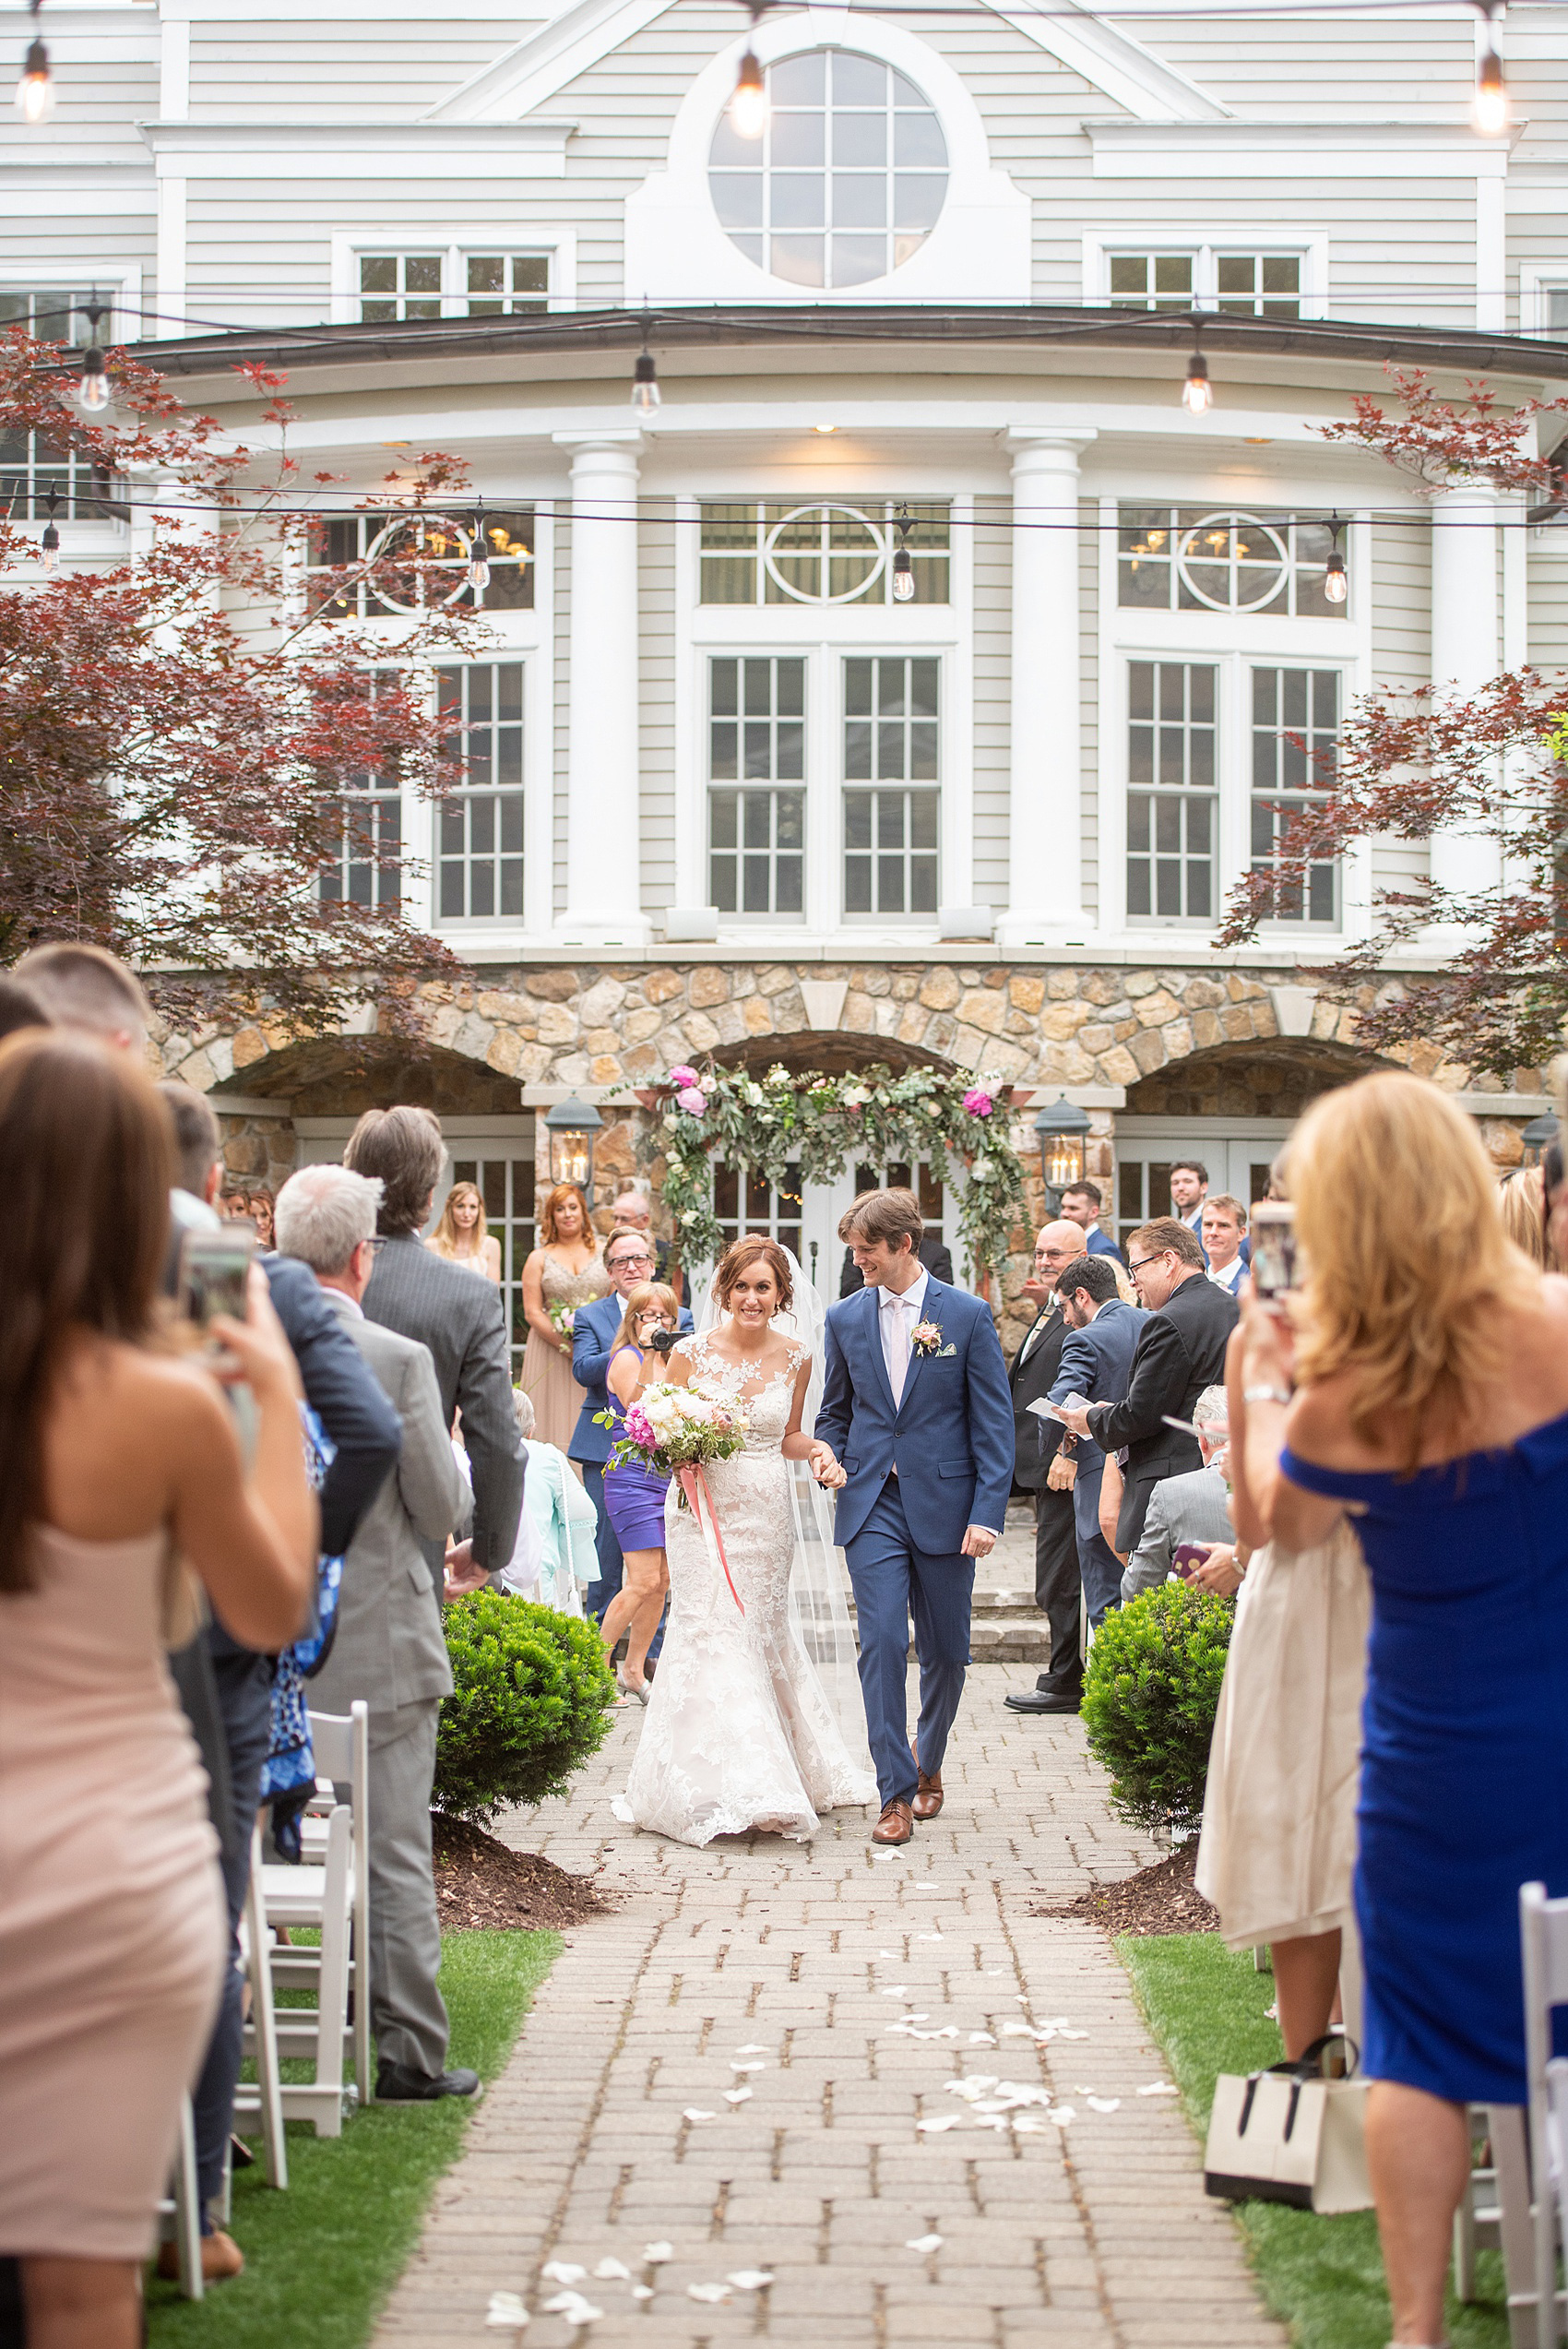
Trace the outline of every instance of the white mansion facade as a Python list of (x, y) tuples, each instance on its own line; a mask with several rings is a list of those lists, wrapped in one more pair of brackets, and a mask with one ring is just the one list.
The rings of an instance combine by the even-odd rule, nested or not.
[[(444, 686), (472, 732), (469, 787), (440, 808), (378, 795), (415, 909), (472, 967), (472, 984), (428, 992), (432, 1058), (418, 1070), (367, 1031), (345, 1054), (259, 1032), (170, 1038), (167, 1060), (221, 1097), (241, 1172), (333, 1151), (357, 1107), (414, 1091), (442, 1108), (458, 1162), (478, 1169), (520, 1265), (541, 1110), (577, 1091), (612, 1117), (600, 1170), (629, 1161), (612, 1112), (678, 1058), (957, 1063), (1089, 1109), (1112, 1222), (1157, 1208), (1172, 1155), (1205, 1157), (1217, 1188), (1253, 1189), (1301, 1099), (1360, 1064), (1352, 1026), (1305, 975), (1366, 928), (1373, 890), (1428, 853), (1376, 842), (1318, 872), (1255, 948), (1219, 953), (1211, 939), (1227, 889), (1275, 841), (1350, 704), (1375, 685), (1472, 685), (1521, 662), (1568, 667), (1568, 536), (1552, 510), (1469, 486), (1428, 503), (1396, 471), (1318, 436), (1360, 391), (1389, 397), (1385, 364), (1425, 368), (1445, 393), (1485, 376), (1508, 403), (1568, 389), (1568, 6), (1515, 6), (1503, 24), (1514, 126), (1484, 138), (1468, 123), (1478, 34), (1472, 7), (1206, 17), (1153, 0), (1138, 18), (1007, 5), (770, 7), (754, 33), (771, 107), (763, 136), (741, 139), (727, 111), (750, 22), (720, 0), (578, 0), (551, 15), (365, 0), (49, 0), (59, 105), (48, 125), (0, 127), (0, 311), (60, 334), (94, 290), (189, 400), (260, 436), (232, 364), (254, 356), (288, 370), (297, 457), (344, 480), (345, 517), (316, 542), (339, 557), (369, 525), (348, 511), (412, 449), (461, 451), (491, 521), (490, 646)], [(828, 1251), (836, 1197), (733, 1201)], [(1507, 1157), (1535, 1093), (1480, 1094), (1447, 1071)], [(40, 452), (11, 445), (0, 456), (15, 513), (42, 494)], [(1181, 402), (1196, 311), (1216, 398), (1205, 414)], [(115, 525), (67, 519), (66, 563), (118, 554)], [(1324, 595), (1330, 517), (1344, 518), (1348, 596)], [(646, 335), (662, 399), (647, 412), (630, 399)], [(26, 11), (0, 9), (19, 56)]]

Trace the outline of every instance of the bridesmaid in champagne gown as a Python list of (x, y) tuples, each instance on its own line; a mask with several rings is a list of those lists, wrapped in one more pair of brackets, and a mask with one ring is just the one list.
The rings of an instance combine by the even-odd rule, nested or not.
[(529, 1330), (519, 1380), (534, 1404), (536, 1440), (552, 1443), (565, 1452), (577, 1424), (585, 1394), (571, 1374), (572, 1339), (569, 1316), (608, 1294), (610, 1284), (583, 1191), (576, 1185), (557, 1185), (541, 1206), (538, 1222), (539, 1246), (527, 1257), (522, 1278), (523, 1304)]

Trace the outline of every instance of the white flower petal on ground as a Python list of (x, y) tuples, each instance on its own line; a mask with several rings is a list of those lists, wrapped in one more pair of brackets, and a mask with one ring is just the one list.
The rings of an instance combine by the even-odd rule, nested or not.
[(563, 2291), (542, 2305), (544, 2314), (559, 2314), (573, 2327), (583, 2326), (601, 2319), (605, 2313), (576, 2291)]
[(886, 1950), (882, 1950), (877, 1952), (879, 1960), (890, 1961), (894, 1962), (903, 1962), (898, 1953)]
[(1051, 2108), (1047, 2116), (1050, 2121), (1059, 2128), (1064, 2128), (1075, 2120), (1076, 2116), (1075, 2109), (1069, 2105), (1055, 2105)]
[(1058, 2036), (1070, 2041), (1086, 2041), (1090, 2034), (1086, 2031), (1070, 2028), (1063, 2022), (1059, 2021), (1051, 2027)]
[(930, 1942), (940, 1941), (946, 1938), (941, 1929), (927, 1933), (921, 1933), (916, 1936), (917, 1939)]
[(723, 2092), (724, 2101), (733, 2105), (750, 2099), (754, 2093), (750, 2087), (742, 2086), (727, 2092)]
[(972, 2104), (990, 2093), (999, 2084), (994, 2076), (977, 2076), (948, 2081), (945, 2084), (946, 2093), (951, 2093)]
[(1002, 2080), (997, 2083), (996, 2093), (1016, 2105), (1048, 2105), (1053, 2100), (1051, 2092), (1038, 2085), (1016, 2083)]
[(937, 1880), (923, 1879), (915, 1881), (913, 1889), (923, 1890), (934, 1890), (939, 1889)]
[(624, 2263), (608, 2255), (599, 2262), (592, 2271), (597, 2280), (630, 2282), (631, 2271)]
[(927, 2257), (941, 2248), (944, 2238), (934, 2233), (929, 2233), (920, 2237), (906, 2241), (905, 2248)]
[(742, 2061), (732, 2060), (729, 2067), (733, 2073), (745, 2074), (759, 2072), (766, 2067), (763, 2062), (755, 2060)]
[(991, 2033), (980, 2031), (971, 2031), (968, 2035), (968, 2044), (972, 2045), (994, 2045), (996, 2042), (994, 2037)]
[(885, 1986), (881, 1989), (881, 1995), (900, 1999), (906, 1998), (909, 1994), (909, 1985), (898, 1985), (895, 1986)]
[(1028, 2037), (1046, 2036), (1051, 2034), (1037, 2034), (1034, 2027), (1028, 2023), (1016, 2021), (1003, 2022), (1000, 2028), (1000, 2035), (1007, 2037)]
[(758, 2291), (771, 2284), (774, 2280), (772, 2271), (756, 2269), (742, 2269), (730, 2274), (726, 2281), (731, 2285), (742, 2291)]
[(717, 2305), (728, 2302), (732, 2296), (730, 2285), (725, 2283), (691, 2283), (686, 2289), (688, 2297), (699, 2302)]
[(760, 2043), (748, 2043), (735, 2050), (737, 2055), (742, 2057), (757, 2055), (766, 2055), (771, 2051)]
[(1180, 2093), (1173, 2084), (1164, 2081), (1158, 2081), (1139, 2087), (1135, 2093), (1142, 2097), (1174, 2095)]
[(646, 2284), (638, 2283), (631, 2286), (631, 2295), (636, 2301), (644, 2302), (651, 2300), (655, 2295), (653, 2287)]
[(517, 2331), (527, 2326), (529, 2321), (529, 2314), (518, 2294), (498, 2290), (490, 2296), (485, 2321), (487, 2326)]
[(1087, 2093), (1086, 2101), (1089, 2107), (1098, 2113), (1108, 2114), (1120, 2109), (1121, 2099), (1116, 2097), (1105, 2098)]
[(667, 2240), (660, 2240), (646, 2245), (642, 2257), (645, 2263), (657, 2265), (668, 2262), (675, 2257), (674, 2246)]
[(541, 2271), (542, 2279), (568, 2286), (575, 2285), (587, 2278), (587, 2268), (579, 2264), (553, 2260), (545, 2263)]
[(1048, 2119), (1027, 2114), (1015, 2115), (1011, 2124), (1014, 2133), (1044, 2133), (1050, 2125)]
[(700, 2123), (718, 2116), (713, 2111), (697, 2108), (684, 2108), (683, 2115), (683, 2119), (690, 2123)]
[(960, 2126), (961, 2116), (953, 2114), (940, 2116), (922, 2118), (917, 2122), (917, 2129), (924, 2133), (940, 2133)]

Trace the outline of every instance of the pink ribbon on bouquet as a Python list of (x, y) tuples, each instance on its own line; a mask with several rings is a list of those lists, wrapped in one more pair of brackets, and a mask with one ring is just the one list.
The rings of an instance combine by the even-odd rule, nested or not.
[[(711, 1496), (700, 1466), (684, 1466), (676, 1471), (677, 1481), (709, 1544), (710, 1556), (715, 1547), (726, 1580), (739, 1611), (744, 1616), (745, 1610), (731, 1574)], [(706, 1518), (699, 1503), (699, 1496), (707, 1505)]]

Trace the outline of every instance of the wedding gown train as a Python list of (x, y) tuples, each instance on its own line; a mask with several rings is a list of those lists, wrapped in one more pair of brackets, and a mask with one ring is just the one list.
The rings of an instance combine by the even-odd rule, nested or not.
[(749, 1389), (744, 1365), (722, 1362), (706, 1334), (689, 1342), (696, 1363), (693, 1385), (742, 1403), (751, 1422), (743, 1452), (705, 1470), (734, 1592), (694, 1515), (679, 1507), (675, 1484), (667, 1496), (665, 1524), (671, 1595), (663, 1647), (625, 1794), (612, 1806), (619, 1818), (696, 1846), (721, 1835), (768, 1830), (800, 1841), (814, 1835), (822, 1811), (871, 1803), (877, 1788), (868, 1759), (852, 1756), (820, 1679), (791, 1620), (790, 1591), (795, 1540), (789, 1481), (792, 1469), (780, 1451), (804, 1349), (792, 1348), (786, 1366), (758, 1389)]

